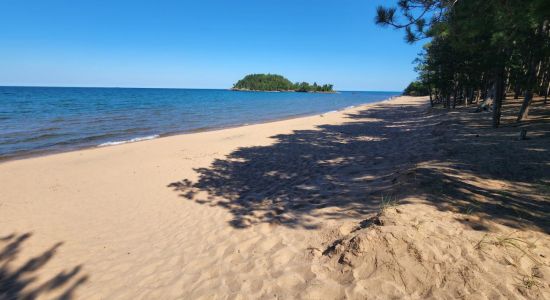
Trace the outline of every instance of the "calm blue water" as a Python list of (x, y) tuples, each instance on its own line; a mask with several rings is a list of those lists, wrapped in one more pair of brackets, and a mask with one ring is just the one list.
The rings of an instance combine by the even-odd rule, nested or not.
[(383, 100), (399, 94), (398, 92), (344, 92), (333, 94), (289, 93), (242, 92), (223, 90), (112, 88), (67, 88), (45, 87), (0, 87), (0, 160), (45, 153), (57, 152), (133, 141), (166, 135), (246, 124), (297, 116), (327, 112), (355, 105)]

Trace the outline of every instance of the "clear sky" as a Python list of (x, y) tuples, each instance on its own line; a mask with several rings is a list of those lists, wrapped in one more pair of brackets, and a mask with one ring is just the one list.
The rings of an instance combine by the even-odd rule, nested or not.
[(333, 83), (338, 90), (402, 90), (415, 76), (412, 63), (422, 44), (410, 46), (404, 42), (402, 32), (376, 26), (373, 21), (377, 4), (393, 4), (397, 1), (365, 0), (335, 0), (329, 1), (283, 0), (279, 1), (257, 0), (198, 0), (192, 1), (160, 0), (1, 0), (0, 5), (0, 85), (154, 87), (227, 88), (248, 73), (278, 73), (294, 81)]

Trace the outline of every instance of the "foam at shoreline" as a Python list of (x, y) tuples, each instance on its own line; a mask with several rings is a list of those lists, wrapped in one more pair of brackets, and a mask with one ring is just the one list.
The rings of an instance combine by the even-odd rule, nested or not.
[(151, 135), (149, 136), (139, 137), (133, 138), (129, 140), (115, 141), (102, 143), (97, 146), (97, 147), (101, 147), (118, 145), (123, 144), (136, 142), (154, 139), (160, 137), (160, 135)]

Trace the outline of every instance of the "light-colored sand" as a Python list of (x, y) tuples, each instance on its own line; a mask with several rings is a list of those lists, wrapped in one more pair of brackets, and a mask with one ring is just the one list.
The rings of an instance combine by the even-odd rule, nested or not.
[[(403, 105), (413, 106), (419, 111), (424, 111), (426, 99), (401, 97), (388, 102), (363, 106), (335, 113), (208, 132), (175, 136), (123, 145), (79, 151), (4, 163), (0, 165), (0, 299), (34, 297), (47, 299), (62, 296), (84, 299), (267, 298), (385, 298), (389, 296), (480, 297), (502, 296), (521, 297), (521, 290), (513, 287), (532, 279), (532, 290), (523, 293), (529, 297), (548, 296), (548, 235), (534, 232), (521, 238), (537, 241), (536, 258), (544, 264), (537, 264), (520, 252), (499, 252), (495, 243), (483, 243), (483, 253), (474, 247), (484, 235), (453, 219), (453, 213), (439, 211), (431, 205), (407, 204), (399, 214), (388, 208), (385, 218), (395, 220), (371, 226), (360, 222), (378, 210), (379, 202), (367, 203), (387, 188), (386, 171), (402, 168), (422, 150), (422, 144), (408, 137), (404, 115)], [(347, 130), (354, 132), (356, 142), (386, 141), (365, 158), (357, 159), (363, 149), (342, 139)], [(383, 120), (359, 114), (366, 109), (402, 111)], [(524, 273), (500, 282), (498, 272), (513, 272), (515, 263)], [(387, 134), (373, 135), (363, 122), (390, 129)], [(331, 126), (347, 126), (335, 133), (307, 138)], [(397, 153), (406, 148), (407, 152), (392, 161), (379, 158), (386, 152)], [(503, 261), (484, 264), (497, 251)], [(369, 161), (370, 173), (361, 172), (360, 161)], [(399, 135), (389, 131), (404, 128)], [(308, 147), (317, 147), (313, 154)]]

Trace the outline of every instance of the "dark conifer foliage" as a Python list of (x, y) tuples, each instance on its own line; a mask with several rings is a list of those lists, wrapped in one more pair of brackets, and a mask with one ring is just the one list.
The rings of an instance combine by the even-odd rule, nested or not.
[(333, 85), (331, 84), (318, 85), (316, 82), (312, 85), (306, 82), (297, 83), (293, 83), (281, 75), (271, 74), (251, 74), (246, 76), (235, 84), (234, 83), (233, 89), (238, 90), (270, 91), (285, 91), (308, 92), (333, 92)]
[(423, 51), (417, 60), (420, 84), (427, 87), (433, 103), (439, 102), (449, 109), (459, 105), (483, 102), (485, 104), (492, 103), (493, 125), (498, 128), (500, 121), (500, 110), (506, 94), (514, 94), (515, 98), (523, 97), (523, 103), (516, 119), (520, 121), (528, 115), (529, 107), (535, 94), (547, 97), (550, 89), (550, 0), (400, 0), (392, 7), (378, 7), (375, 22), (380, 25), (405, 30), (405, 40), (410, 43), (426, 39)]
[(403, 95), (416, 96), (428, 96), (429, 94), (429, 87), (422, 82), (423, 81), (417, 80), (419, 81), (414, 81), (410, 83), (404, 91)]

